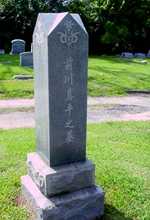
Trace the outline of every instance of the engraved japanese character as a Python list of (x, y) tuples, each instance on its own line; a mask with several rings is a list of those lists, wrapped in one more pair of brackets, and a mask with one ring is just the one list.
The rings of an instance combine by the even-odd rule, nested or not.
[(70, 117), (73, 109), (73, 105), (70, 103), (68, 103), (66, 108), (65, 111), (66, 112), (69, 114), (69, 118)]
[(69, 143), (70, 143), (74, 141), (73, 130), (69, 130), (67, 131), (66, 142)]
[(74, 128), (73, 121), (72, 120), (68, 120), (65, 124), (65, 128), (68, 128), (73, 129)]
[(65, 75), (64, 78), (64, 83), (67, 84), (73, 85), (73, 79), (72, 74), (68, 75)]
[(68, 57), (65, 63), (65, 70), (68, 71), (72, 71), (72, 65), (73, 61), (72, 57)]
[(66, 100), (68, 101), (72, 101), (73, 100), (72, 89), (70, 86), (67, 90), (67, 96)]

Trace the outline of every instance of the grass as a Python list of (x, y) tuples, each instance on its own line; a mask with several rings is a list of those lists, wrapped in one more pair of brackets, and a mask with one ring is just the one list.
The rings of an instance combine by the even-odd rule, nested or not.
[[(126, 95), (128, 90), (150, 90), (150, 59), (147, 64), (143, 64), (139, 62), (141, 61), (137, 59), (128, 60), (117, 57), (102, 56), (100, 57), (89, 57), (89, 66), (88, 89), (88, 94), (91, 96), (107, 96), (122, 95)], [(26, 81), (16, 80), (12, 80), (12, 76), (19, 74), (33, 74), (33, 70), (31, 68), (19, 66), (19, 57), (10, 55), (0, 55), (0, 99), (9, 98), (17, 98), (21, 97), (28, 98), (33, 98), (33, 80)]]
[(0, 80), (8, 80), (13, 79), (11, 78), (15, 75), (26, 74), (32, 75), (33, 74), (33, 70), (32, 69), (27, 67), (23, 67), (19, 65), (19, 56), (17, 55), (11, 55), (5, 54), (7, 55), (0, 55)]
[[(106, 193), (105, 206), (105, 215), (102, 220), (150, 220), (150, 160), (150, 126), (149, 122), (125, 122), (121, 123), (117, 122), (112, 123), (104, 123), (97, 125), (93, 124), (88, 126), (88, 147), (87, 149), (88, 157), (93, 160), (96, 165), (96, 180), (97, 184), (102, 186)], [(25, 208), (18, 206), (16, 201), (20, 193), (20, 176), (26, 174), (25, 161), (27, 152), (33, 152), (35, 147), (34, 138), (34, 129), (16, 129), (12, 130), (0, 130), (0, 187), (0, 219), (7, 220), (25, 220), (30, 219), (25, 209)]]
[(103, 96), (122, 95), (126, 95), (128, 90), (149, 90), (150, 92), (150, 61), (148, 64), (144, 64), (140, 63), (140, 60), (136, 59), (130, 59), (132, 60), (123, 59), (118, 57), (100, 56), (102, 57), (91, 57), (89, 60), (89, 74), (88, 83), (89, 95), (92, 96)]
[(18, 97), (23, 98), (32, 98), (33, 96), (33, 80), (1, 80), (0, 83), (0, 99), (10, 98), (14, 98)]
[(22, 97), (28, 98), (32, 98), (33, 96), (33, 80), (24, 81), (18, 80), (12, 80), (13, 76), (18, 75), (33, 75), (33, 71), (32, 69), (27, 67), (23, 67), (19, 65), (19, 56), (17, 55), (0, 55), (0, 99)]

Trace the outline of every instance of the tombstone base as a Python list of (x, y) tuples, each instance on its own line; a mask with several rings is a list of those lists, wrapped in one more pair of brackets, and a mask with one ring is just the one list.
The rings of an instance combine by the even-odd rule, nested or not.
[(83, 188), (90, 187), (95, 185), (95, 167), (93, 163), (91, 161), (87, 160), (83, 162), (74, 163), (66, 165), (54, 167), (53, 168), (48, 166), (43, 160), (38, 153), (29, 153), (27, 157), (27, 163), (28, 175), (29, 175), (40, 190), (45, 196), (51, 196), (56, 195), (62, 193), (68, 193), (79, 190)]
[(30, 206), (32, 209), (34, 215), (35, 213), (35, 220), (51, 220), (49, 219), (58, 220), (93, 220), (103, 215), (104, 211), (104, 194), (101, 188), (95, 187), (86, 188), (72, 193), (63, 194), (49, 198), (49, 199), (42, 194), (33, 181), (29, 176), (23, 176), (21, 179), (23, 196), (27, 202), (27, 206)]

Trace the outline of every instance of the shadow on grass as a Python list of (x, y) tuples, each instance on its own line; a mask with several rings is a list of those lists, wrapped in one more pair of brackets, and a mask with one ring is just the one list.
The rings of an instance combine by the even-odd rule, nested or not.
[(112, 206), (107, 204), (105, 204), (105, 209), (104, 214), (105, 212), (104, 216), (96, 220), (134, 220), (132, 219), (134, 218), (126, 217), (124, 213), (120, 212), (119, 210)]

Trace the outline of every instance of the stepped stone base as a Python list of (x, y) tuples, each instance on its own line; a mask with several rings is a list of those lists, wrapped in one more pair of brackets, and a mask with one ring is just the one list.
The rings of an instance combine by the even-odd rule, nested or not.
[(22, 186), (22, 191), (23, 195), (27, 202), (30, 206), (35, 214), (36, 215), (35, 220), (93, 220), (103, 215), (104, 211), (104, 194), (101, 188), (95, 187), (95, 186), (76, 191), (77, 192), (68, 193), (59, 195), (49, 198), (48, 198), (42, 194), (31, 178), (27, 175), (28, 176), (24, 176), (21, 178)]
[(90, 187), (95, 185), (95, 167), (93, 163), (92, 165), (92, 162), (88, 160), (84, 162), (74, 163), (67, 165), (55, 167), (52, 168), (47, 165), (40, 156), (36, 153), (30, 153), (27, 158), (27, 162), (28, 174), (43, 194), (48, 197), (56, 195), (62, 193), (68, 193), (79, 190), (83, 188), (85, 188)]

